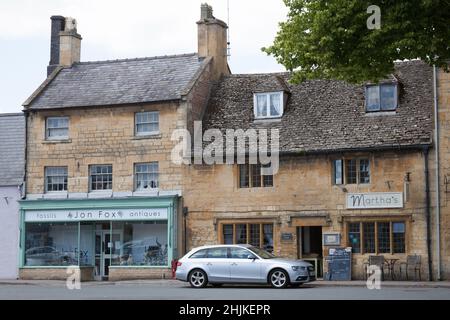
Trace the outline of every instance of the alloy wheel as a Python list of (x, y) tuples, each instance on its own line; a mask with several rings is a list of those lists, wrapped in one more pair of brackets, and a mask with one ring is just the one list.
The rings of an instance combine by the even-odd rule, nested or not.
[(199, 288), (205, 287), (207, 282), (206, 278), (206, 274), (201, 270), (195, 270), (191, 273), (190, 278), (190, 283), (192, 287)]
[(285, 272), (281, 270), (275, 270), (275, 271), (271, 273), (270, 280), (271, 285), (276, 288), (282, 288), (287, 286), (288, 282), (287, 276)]

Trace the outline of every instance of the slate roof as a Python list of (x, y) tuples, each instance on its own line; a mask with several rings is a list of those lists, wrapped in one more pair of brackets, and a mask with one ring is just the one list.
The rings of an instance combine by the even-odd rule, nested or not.
[(53, 79), (49, 79), (23, 104), (30, 109), (42, 109), (89, 106), (96, 106), (139, 103), (173, 100), (178, 100), (197, 74), (205, 60), (199, 58), (196, 53), (179, 55), (117, 60), (76, 63), (69, 68), (60, 68), (55, 71)]
[(19, 185), (23, 182), (24, 174), (25, 152), (25, 117), (21, 114), (0, 114), (0, 186), (10, 186)]
[[(288, 84), (289, 74), (240, 74), (223, 77), (212, 93), (203, 125), (203, 130), (215, 128), (221, 129), (224, 134), (224, 129), (276, 128), (280, 129), (280, 152), (315, 153), (355, 150), (410, 147), (415, 146), (430, 145), (432, 140), (432, 112), (433, 108), (432, 79), (432, 68), (420, 61), (410, 61), (396, 64), (396, 70), (390, 80), (397, 79), (400, 87), (399, 105), (395, 113), (365, 113), (364, 85), (353, 85), (342, 81), (324, 80), (312, 80), (296, 85)], [(279, 78), (283, 78), (290, 93), (282, 120), (264, 121), (255, 121), (253, 113), (253, 92), (259, 92), (263, 87), (267, 91), (280, 91)]]

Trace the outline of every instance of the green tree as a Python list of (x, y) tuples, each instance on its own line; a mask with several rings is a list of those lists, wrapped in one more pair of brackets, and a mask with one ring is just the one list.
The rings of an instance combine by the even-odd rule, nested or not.
[[(283, 0), (289, 10), (287, 21), (280, 23), (280, 29), (271, 47), (261, 49), (266, 53), (273, 56), (290, 71), (294, 71), (292, 81), (298, 83), (306, 79), (323, 78), (341, 79), (353, 83), (361, 83), (367, 80), (378, 81), (394, 71), (394, 61), (418, 58), (431, 65), (435, 65), (449, 71), (450, 49), (450, 0)], [(373, 14), (366, 11), (370, 5), (377, 5), (381, 12), (381, 23), (379, 29), (369, 29), (367, 22)]]

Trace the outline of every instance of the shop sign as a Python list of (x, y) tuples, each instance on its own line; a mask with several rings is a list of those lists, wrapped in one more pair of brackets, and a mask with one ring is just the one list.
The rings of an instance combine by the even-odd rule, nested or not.
[(323, 242), (324, 246), (337, 246), (341, 244), (341, 237), (340, 233), (331, 232), (329, 233), (323, 233)]
[(106, 209), (84, 210), (50, 210), (28, 211), (25, 212), (25, 222), (41, 222), (64, 221), (125, 221), (148, 220), (168, 220), (168, 212), (167, 208), (154, 208), (152, 209)]
[(351, 193), (347, 194), (346, 202), (348, 209), (367, 209), (390, 208), (403, 208), (403, 193), (399, 192), (397, 193)]

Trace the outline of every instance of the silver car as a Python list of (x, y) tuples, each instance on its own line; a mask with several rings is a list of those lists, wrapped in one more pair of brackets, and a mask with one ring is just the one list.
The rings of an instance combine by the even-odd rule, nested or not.
[(278, 258), (266, 251), (250, 245), (215, 245), (199, 247), (194, 249), (189, 252), (182, 258), (178, 262), (176, 273), (176, 279), (183, 281), (188, 281), (192, 287), (197, 288), (205, 287), (209, 283), (216, 287), (226, 283), (256, 283), (265, 284), (269, 283), (273, 288), (283, 288), (289, 285), (296, 286), (315, 280), (315, 275), (314, 268), (311, 264), (301, 260), (293, 260)]

